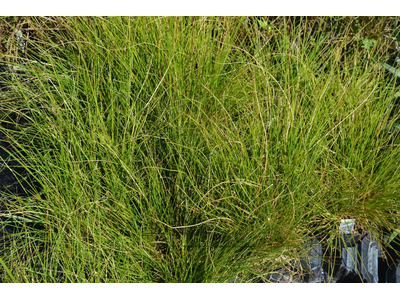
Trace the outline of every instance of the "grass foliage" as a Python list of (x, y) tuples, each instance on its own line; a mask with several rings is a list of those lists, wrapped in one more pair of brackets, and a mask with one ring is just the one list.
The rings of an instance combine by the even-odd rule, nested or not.
[[(374, 231), (380, 242), (383, 230), (397, 229), (399, 218), (400, 149), (396, 135), (388, 133), (387, 127), (394, 124), (397, 114), (389, 119), (394, 92), (379, 65), (367, 58), (386, 52), (380, 43), (368, 50), (361, 47), (362, 43), (344, 26), (334, 31), (326, 31), (323, 23), (314, 22), (312, 28), (303, 20), (291, 23), (285, 18), (279, 18), (264, 28), (245, 18), (61, 18), (56, 31), (51, 24), (44, 24), (29, 41), (30, 53), (20, 66), (23, 72), (15, 74), (12, 87), (2, 95), (1, 109), (4, 123), (11, 113), (26, 121), (22, 125), (13, 121), (14, 128), (0, 128), (14, 149), (10, 153), (34, 179), (30, 194), (7, 202), (7, 217), (21, 228), (10, 235), (1, 253), (2, 265), (8, 266), (1, 276), (1, 281), (38, 282), (227, 282), (233, 278), (242, 281), (249, 281), (298, 260), (303, 253), (303, 243), (311, 236), (321, 237), (327, 245), (338, 232), (340, 218), (355, 218), (360, 228)], [(38, 24), (41, 19), (31, 19), (32, 24)]]

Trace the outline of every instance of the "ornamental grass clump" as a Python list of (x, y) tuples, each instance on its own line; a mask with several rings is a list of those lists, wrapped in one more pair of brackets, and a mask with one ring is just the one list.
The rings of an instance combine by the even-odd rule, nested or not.
[(13, 146), (12, 155), (33, 179), (30, 194), (7, 202), (7, 215), (26, 218), (15, 223), (19, 230), (8, 234), (7, 243), (1, 250), (1, 258), (8, 271), (1, 274), (1, 281), (36, 282), (207, 282), (252, 281), (289, 264), (294, 265), (304, 253), (303, 244), (312, 236), (322, 237), (327, 245), (331, 236), (339, 235), (340, 219), (353, 218), (364, 230), (374, 230), (378, 238), (382, 231), (396, 229), (399, 219), (399, 169), (400, 150), (397, 137), (385, 131), (382, 122), (396, 122), (388, 117), (395, 91), (385, 88), (388, 83), (378, 65), (365, 60), (365, 49), (355, 47), (346, 52), (355, 42), (344, 27), (334, 36), (321, 25), (309, 29), (306, 21), (288, 25), (286, 19), (276, 19), (266, 30), (243, 18), (121, 18), (73, 18), (60, 18), (57, 30), (38, 19), (30, 20), (38, 32), (28, 40), (29, 52), (6, 94), (13, 102), (0, 102), (3, 119), (12, 112), (27, 121), (18, 130), (0, 129)]

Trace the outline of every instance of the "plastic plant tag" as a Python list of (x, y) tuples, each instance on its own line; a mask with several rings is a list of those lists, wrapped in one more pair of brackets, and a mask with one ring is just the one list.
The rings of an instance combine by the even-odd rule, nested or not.
[(352, 247), (348, 248), (342, 248), (342, 265), (348, 269), (356, 273), (357, 275), (358, 271), (358, 255), (357, 248), (355, 247)]
[(396, 263), (392, 263), (388, 269), (387, 268), (386, 277), (386, 283), (400, 283), (400, 264), (398, 260)]
[(324, 274), (322, 266), (322, 259), (323, 255), (322, 250), (322, 246), (317, 239), (313, 238), (308, 245), (306, 245), (308, 249), (307, 253), (307, 257), (302, 259), (302, 266), (306, 269), (308, 274), (305, 276), (304, 281), (310, 283), (318, 283), (323, 282), (324, 278)]
[(352, 233), (354, 229), (355, 219), (341, 219), (340, 228), (340, 232), (344, 234), (350, 234)]
[(369, 232), (366, 237), (362, 240), (361, 245), (361, 259), (362, 263), (361, 268), (361, 273), (366, 282), (373, 283), (377, 283), (379, 278), (378, 277), (378, 258), (379, 246), (376, 240), (372, 237)]

